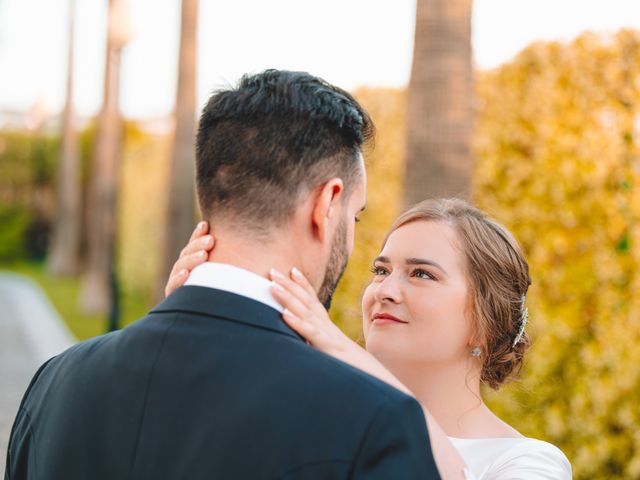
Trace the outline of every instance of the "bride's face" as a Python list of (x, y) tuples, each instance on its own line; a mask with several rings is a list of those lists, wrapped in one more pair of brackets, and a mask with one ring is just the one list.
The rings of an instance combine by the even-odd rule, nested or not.
[(399, 228), (390, 235), (379, 257), (375, 259), (373, 266), (373, 279), (366, 289), (362, 300), (363, 326), (367, 349), (390, 369), (434, 365), (442, 365), (468, 359), (472, 328), (468, 313), (468, 288), (464, 270), (464, 259), (456, 244), (456, 235), (453, 229), (444, 223), (432, 221), (415, 221)]

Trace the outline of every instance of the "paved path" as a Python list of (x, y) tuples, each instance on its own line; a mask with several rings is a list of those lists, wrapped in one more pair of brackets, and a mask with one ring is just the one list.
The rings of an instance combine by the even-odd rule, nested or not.
[(68, 348), (75, 340), (39, 286), (26, 277), (6, 272), (0, 272), (0, 477), (4, 474), (7, 445), (11, 427), (23, 394), (27, 387), (32, 376), (40, 365), (49, 358)]

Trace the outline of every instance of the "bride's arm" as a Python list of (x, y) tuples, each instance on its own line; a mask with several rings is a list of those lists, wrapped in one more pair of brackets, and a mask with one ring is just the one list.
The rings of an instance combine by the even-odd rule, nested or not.
[[(410, 390), (372, 355), (344, 334), (330, 319), (325, 309), (319, 301), (313, 288), (302, 274), (294, 267), (289, 277), (275, 270), (270, 271), (273, 282), (273, 295), (284, 308), (283, 318), (288, 325), (303, 337), (314, 347), (378, 378), (409, 395), (414, 396)], [(432, 451), (442, 477), (446, 479), (464, 478), (471, 480), (473, 476), (465, 468), (463, 460), (431, 413), (423, 405), (423, 410), (428, 428)]]

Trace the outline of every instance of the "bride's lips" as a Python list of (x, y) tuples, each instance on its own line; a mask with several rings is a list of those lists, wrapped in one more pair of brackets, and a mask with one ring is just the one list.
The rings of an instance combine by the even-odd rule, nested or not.
[(372, 323), (377, 325), (397, 323), (403, 324), (407, 324), (407, 322), (387, 313), (377, 313), (372, 316)]

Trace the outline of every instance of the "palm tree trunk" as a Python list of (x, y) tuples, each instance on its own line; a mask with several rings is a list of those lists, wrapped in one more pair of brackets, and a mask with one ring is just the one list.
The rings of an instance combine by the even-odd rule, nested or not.
[(62, 136), (60, 159), (58, 169), (57, 200), (57, 216), (54, 226), (52, 245), (48, 265), (50, 272), (57, 276), (65, 276), (77, 274), (79, 266), (79, 251), (81, 227), (78, 141), (74, 126), (73, 93), (75, 5), (75, 0), (69, 0), (69, 26), (66, 99), (63, 113)]
[(471, 195), (472, 162), (471, 141), (473, 126), (472, 95), (471, 29), (472, 0), (417, 0), (416, 27), (412, 70), (408, 92), (407, 119), (407, 138), (404, 204), (407, 207), (427, 197), (456, 196), (467, 198)]
[(194, 139), (196, 124), (196, 76), (197, 42), (198, 0), (182, 0), (181, 30), (178, 78), (175, 111), (175, 127), (169, 183), (169, 192), (161, 269), (157, 294), (161, 298), (166, 280), (172, 266), (189, 237), (195, 222), (195, 193), (194, 182), (195, 160)]
[(122, 7), (117, 4), (124, 0), (109, 0), (109, 12), (103, 104), (99, 115), (91, 174), (87, 223), (88, 229), (88, 260), (80, 302), (84, 312), (107, 313), (111, 303), (111, 281), (115, 258), (117, 187), (121, 153), (123, 128), (118, 106), (119, 94), (121, 49), (124, 45), (124, 38), (117, 25), (123, 20), (117, 17)]

